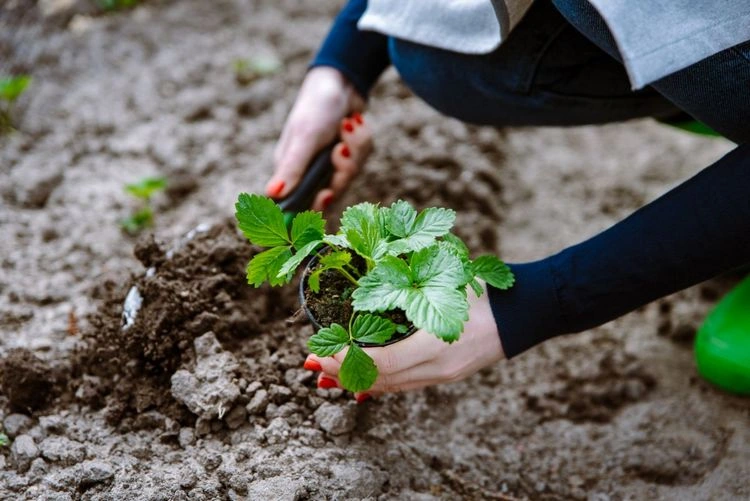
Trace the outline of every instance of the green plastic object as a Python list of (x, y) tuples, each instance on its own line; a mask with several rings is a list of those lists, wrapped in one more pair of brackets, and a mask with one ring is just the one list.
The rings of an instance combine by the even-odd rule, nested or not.
[(750, 395), (750, 276), (748, 276), (722, 299), (709, 314), (697, 333), (694, 349), (698, 372), (708, 381), (729, 392), (744, 395)]

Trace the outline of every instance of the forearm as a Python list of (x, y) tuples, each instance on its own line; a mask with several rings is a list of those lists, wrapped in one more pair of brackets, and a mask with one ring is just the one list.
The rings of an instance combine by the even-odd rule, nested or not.
[(337, 17), (330, 31), (312, 62), (311, 66), (328, 66), (336, 68), (351, 82), (361, 97), (366, 98), (370, 90), (380, 75), (390, 63), (388, 54), (387, 37), (374, 32), (360, 31), (357, 27), (357, 22), (367, 7), (367, 0), (350, 0)]
[(489, 290), (491, 303), (506, 355), (511, 357), (553, 336), (585, 330), (612, 320), (649, 302), (750, 262), (750, 146), (741, 146), (692, 178), (612, 227), (588, 240), (541, 261), (513, 266), (517, 278), (515, 286), (508, 291)]

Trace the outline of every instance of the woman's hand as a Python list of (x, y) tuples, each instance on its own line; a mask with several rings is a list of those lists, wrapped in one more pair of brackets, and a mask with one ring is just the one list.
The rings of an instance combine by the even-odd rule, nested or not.
[(334, 198), (341, 195), (372, 151), (372, 136), (360, 113), (364, 107), (364, 101), (339, 71), (328, 67), (317, 67), (310, 70), (307, 75), (285, 124), (274, 153), (275, 171), (266, 186), (266, 193), (273, 198), (283, 198), (294, 190), (315, 154), (338, 136), (342, 139), (335, 147), (332, 153), (332, 162), (335, 168), (330, 187), (320, 191), (315, 198), (312, 209), (324, 210)]
[[(370, 348), (364, 349), (373, 359), (378, 368), (379, 375), (372, 388), (365, 393), (355, 395), (358, 401), (362, 401), (372, 395), (378, 393), (404, 391), (442, 383), (454, 382), (467, 378), (484, 367), (502, 360), (504, 356), (497, 327), (490, 306), (484, 283), (485, 293), (478, 298), (471, 289), (469, 293), (469, 319), (465, 324), (459, 341), (449, 344), (426, 332), (421, 330), (404, 340), (382, 348)], [(337, 376), (342, 362), (346, 354), (345, 350), (331, 357), (322, 358), (310, 354), (305, 363), (305, 368), (312, 370), (323, 370), (318, 379), (318, 386), (322, 388), (339, 387)]]

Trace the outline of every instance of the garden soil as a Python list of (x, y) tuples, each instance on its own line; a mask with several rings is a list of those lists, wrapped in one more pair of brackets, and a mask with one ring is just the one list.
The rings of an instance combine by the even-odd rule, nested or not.
[[(271, 170), (274, 145), (312, 54), (339, 7), (339, 1), (148, 1), (130, 10), (103, 13), (92, 0), (10, 0), (0, 7), (0, 74), (28, 72), (35, 80), (12, 111), (18, 131), (0, 140), (0, 423), (13, 444), (0, 449), (0, 499), (180, 500), (185, 499), (591, 499), (748, 499), (750, 495), (750, 400), (723, 393), (697, 376), (690, 343), (703, 317), (740, 276), (721, 277), (655, 302), (592, 331), (553, 340), (459, 383), (355, 403), (350, 393), (315, 389), (315, 375), (302, 368), (311, 327), (300, 318), (295, 286), (255, 289), (245, 284), (244, 265), (257, 251), (239, 236), (231, 220), (237, 192), (261, 192)], [(388, 204), (401, 197), (421, 207), (444, 205), (458, 211), (457, 230), (474, 252), (496, 252), (510, 262), (538, 259), (597, 233), (711, 163), (733, 147), (729, 142), (696, 137), (644, 120), (598, 127), (493, 129), (464, 125), (428, 109), (389, 71), (375, 89), (365, 118), (374, 130), (378, 150), (349, 192), (329, 209), (330, 216), (361, 200)], [(138, 239), (123, 233), (118, 223), (136, 208), (122, 186), (148, 175), (166, 175), (170, 188), (155, 197), (155, 228)], [(234, 61), (261, 57), (279, 59), (282, 68), (271, 75), (235, 77)], [(123, 318), (123, 302), (142, 305)]]

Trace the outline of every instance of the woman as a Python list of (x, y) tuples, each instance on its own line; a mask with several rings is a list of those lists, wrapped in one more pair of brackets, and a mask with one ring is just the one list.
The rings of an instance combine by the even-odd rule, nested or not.
[[(276, 169), (266, 188), (268, 195), (281, 198), (293, 190), (312, 155), (339, 134), (342, 139), (331, 155), (336, 169), (330, 187), (319, 192), (313, 207), (322, 210), (345, 189), (371, 152), (371, 134), (361, 115), (368, 91), (388, 64), (393, 64), (412, 90), (439, 111), (468, 122), (490, 125), (569, 125), (602, 123), (647, 116), (665, 118), (689, 114), (740, 145), (735, 150), (689, 180), (602, 233), (540, 261), (512, 265), (517, 285), (501, 293), (487, 285), (488, 294), (472, 299), (470, 317), (459, 342), (448, 345), (421, 331), (394, 346), (368, 350), (381, 373), (371, 392), (399, 391), (463, 379), (485, 366), (516, 355), (556, 335), (578, 332), (600, 325), (649, 302), (750, 262), (750, 41), (750, 10), (731, 0), (703, 7), (702, 2), (675, 1), (666, 7), (645, 2), (567, 0), (434, 2), (402, 2), (351, 0), (341, 12), (308, 73), (282, 133), (275, 154)], [(322, 371), (317, 384), (334, 388), (343, 352), (329, 358), (308, 357), (304, 368)]]

